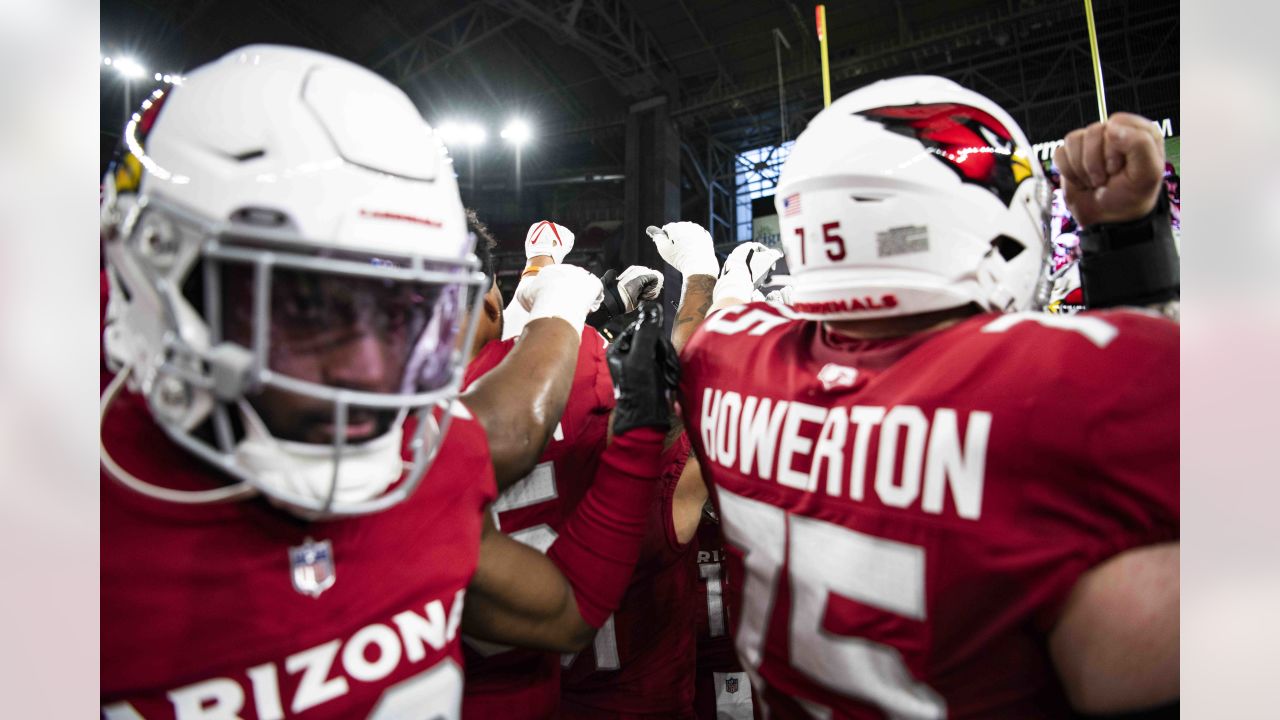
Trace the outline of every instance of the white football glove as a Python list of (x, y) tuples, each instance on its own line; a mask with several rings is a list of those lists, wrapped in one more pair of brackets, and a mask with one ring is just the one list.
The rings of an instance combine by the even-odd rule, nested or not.
[(647, 267), (637, 265), (629, 267), (616, 278), (616, 289), (623, 302), (625, 312), (632, 312), (642, 300), (656, 300), (662, 292), (664, 281), (664, 277), (662, 273)]
[(663, 260), (680, 272), (685, 278), (697, 274), (706, 274), (714, 277), (719, 274), (719, 264), (716, 258), (713, 241), (710, 233), (697, 223), (689, 222), (677, 222), (664, 225), (661, 229), (651, 226), (646, 231), (653, 240)]
[(789, 284), (772, 291), (767, 294), (766, 301), (786, 305), (790, 305), (792, 301), (791, 298), (792, 288)]
[(570, 323), (577, 334), (581, 334), (587, 314), (598, 308), (603, 299), (603, 286), (596, 276), (584, 269), (573, 265), (557, 264), (542, 268), (538, 274), (522, 280), (516, 291), (516, 298), (524, 309), (528, 310), (528, 322), (545, 317), (558, 317)]
[(757, 289), (763, 282), (768, 273), (783, 255), (780, 251), (768, 248), (759, 242), (746, 242), (739, 245), (730, 253), (718, 278), (713, 293), (713, 304), (719, 304), (722, 299), (730, 298), (746, 302), (756, 299)]
[(527, 233), (525, 243), (525, 252), (527, 260), (539, 256), (550, 256), (556, 264), (562, 263), (565, 257), (573, 248), (575, 236), (568, 228), (547, 220), (543, 220), (531, 225)]

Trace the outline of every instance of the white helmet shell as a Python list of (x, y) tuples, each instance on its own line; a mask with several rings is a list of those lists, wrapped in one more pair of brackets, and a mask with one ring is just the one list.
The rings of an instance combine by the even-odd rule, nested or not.
[(997, 104), (942, 77), (912, 76), (878, 82), (844, 96), (816, 116), (796, 142), (782, 171), (775, 198), (787, 262), (794, 280), (792, 310), (810, 319), (866, 319), (918, 314), (973, 304), (988, 309), (1015, 311), (1031, 306), (1044, 272), (1049, 201), (1048, 184), (1024, 133)]
[[(413, 491), (442, 440), (448, 409), (435, 421), (432, 408), (449, 407), (461, 381), (462, 358), (452, 347), (463, 310), (477, 310), (483, 287), (450, 160), (442, 143), (404, 93), (382, 77), (344, 60), (301, 48), (254, 44), (191, 72), (182, 86), (154, 93), (124, 128), (122, 153), (104, 179), (103, 230), (112, 289), (105, 340), (109, 360), (130, 372), (130, 384), (146, 396), (154, 419), (177, 443), (284, 506), (308, 516), (357, 514), (386, 508)], [(330, 384), (323, 378), (291, 376), (285, 367), (272, 367), (272, 290), (287, 277), (355, 288), (432, 290), (414, 295), (414, 333), (399, 358), (400, 387), (375, 390)], [(326, 444), (275, 437), (251, 405), (253, 394), (266, 388), (332, 404), (334, 439)], [(399, 416), (388, 431), (371, 439), (348, 442), (343, 437), (353, 407)], [(401, 458), (401, 420), (411, 412), (419, 417), (415, 461), (407, 476)], [(251, 274), (252, 297), (225, 297), (223, 270), (231, 266)], [(252, 316), (250, 339), (224, 337), (225, 318), (233, 312)], [(374, 317), (381, 311), (371, 293), (349, 301)], [(203, 293), (193, 297), (193, 281), (203, 281)], [(207, 422), (217, 433), (196, 433)]]

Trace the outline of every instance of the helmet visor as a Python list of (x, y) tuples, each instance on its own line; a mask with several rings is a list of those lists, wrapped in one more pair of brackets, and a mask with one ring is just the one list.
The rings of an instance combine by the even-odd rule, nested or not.
[(357, 443), (385, 434), (402, 411), (425, 405), (455, 386), (460, 363), (457, 338), (473, 275), (465, 264), (413, 262), (403, 258), (329, 254), (323, 257), (283, 255), (277, 251), (261, 254), (253, 261), (237, 261), (234, 248), (221, 250), (234, 256), (216, 264), (216, 291), (221, 319), (211, 325), (220, 338), (252, 350), (257, 382), (245, 395), (276, 438), (322, 444), (334, 440), (334, 403), (340, 400), (347, 407), (343, 441)]

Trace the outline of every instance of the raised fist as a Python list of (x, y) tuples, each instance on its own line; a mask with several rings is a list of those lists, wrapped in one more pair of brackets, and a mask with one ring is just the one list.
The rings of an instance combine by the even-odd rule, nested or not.
[(664, 334), (662, 306), (655, 301), (643, 301), (636, 319), (623, 330), (607, 351), (607, 359), (617, 398), (613, 421), (613, 431), (617, 436), (637, 427), (654, 427), (665, 429), (670, 426), (671, 410), (670, 400), (679, 381), (679, 367), (675, 350)]
[(516, 299), (529, 313), (529, 322), (544, 317), (558, 317), (570, 323), (580, 335), (587, 314), (599, 307), (603, 297), (603, 288), (599, 278), (582, 268), (566, 264), (555, 264), (544, 268), (535, 276), (525, 278), (517, 288)]
[(664, 282), (663, 274), (650, 268), (642, 266), (629, 266), (621, 275), (617, 276), (616, 287), (617, 292), (622, 301), (624, 313), (634, 311), (641, 301), (657, 299), (661, 294)]
[(556, 264), (562, 263), (565, 256), (572, 250), (575, 236), (573, 232), (563, 226), (547, 220), (543, 220), (531, 225), (527, 233), (525, 243), (525, 252), (527, 260), (537, 256), (550, 256)]
[(756, 297), (757, 291), (770, 271), (783, 255), (780, 251), (768, 248), (759, 242), (745, 242), (736, 247), (727, 258), (715, 286), (713, 293), (713, 303), (719, 305), (722, 299), (730, 298), (748, 302)]
[(1163, 191), (1164, 147), (1160, 133), (1148, 119), (1129, 113), (1115, 113), (1108, 119), (1071, 132), (1065, 138), (1066, 144), (1055, 151), (1055, 160), (1062, 177), (1066, 204), (1080, 226), (1130, 221), (1146, 216), (1155, 206), (1159, 193)]
[(789, 306), (792, 302), (791, 296), (792, 290), (792, 286), (786, 285), (769, 292), (766, 296), (766, 301)]
[(712, 237), (702, 226), (692, 222), (676, 222), (666, 224), (661, 229), (651, 225), (646, 231), (653, 240), (663, 260), (680, 272), (685, 278), (697, 274), (705, 274), (714, 277), (719, 274), (719, 264), (716, 258)]

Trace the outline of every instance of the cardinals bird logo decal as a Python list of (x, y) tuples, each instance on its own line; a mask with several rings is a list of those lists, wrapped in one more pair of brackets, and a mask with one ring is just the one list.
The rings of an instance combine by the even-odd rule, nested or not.
[(959, 176), (961, 181), (978, 185), (990, 190), (1008, 206), (1021, 182), (1032, 175), (1029, 158), (1015, 144), (1010, 132), (999, 120), (981, 109), (957, 103), (936, 103), (916, 105), (879, 107), (856, 113), (879, 123), (889, 130), (916, 140)]

